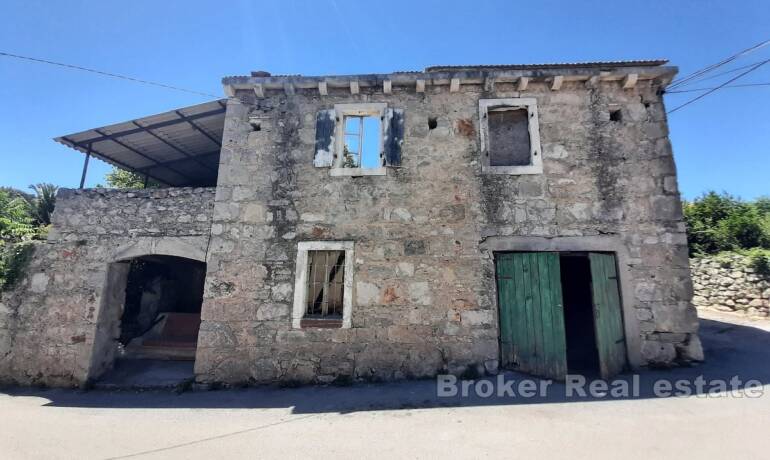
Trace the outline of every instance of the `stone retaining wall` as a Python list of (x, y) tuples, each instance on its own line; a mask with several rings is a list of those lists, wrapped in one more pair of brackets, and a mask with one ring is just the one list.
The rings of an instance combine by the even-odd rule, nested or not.
[(733, 311), (742, 312), (748, 315), (765, 317), (770, 316), (770, 276), (766, 276), (756, 273), (754, 269), (749, 266), (747, 257), (736, 254), (729, 256), (694, 258), (690, 260), (694, 289), (693, 303), (699, 308), (713, 308), (723, 311)]

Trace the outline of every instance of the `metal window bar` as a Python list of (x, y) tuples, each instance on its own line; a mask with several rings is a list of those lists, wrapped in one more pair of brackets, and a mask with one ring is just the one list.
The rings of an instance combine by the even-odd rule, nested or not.
[(308, 278), (305, 318), (341, 318), (343, 310), (345, 251), (308, 251)]
[[(355, 163), (356, 167), (361, 167), (364, 139), (364, 116), (345, 116), (345, 142), (349, 152), (355, 155)], [(351, 151), (347, 142), (348, 136), (356, 136), (358, 141), (356, 152)], [(357, 122), (357, 132), (348, 132), (348, 120), (355, 119)]]

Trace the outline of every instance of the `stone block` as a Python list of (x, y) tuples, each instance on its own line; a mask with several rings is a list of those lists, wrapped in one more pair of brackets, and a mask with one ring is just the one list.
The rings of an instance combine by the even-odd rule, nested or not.
[(641, 354), (644, 361), (652, 365), (671, 365), (676, 358), (677, 354), (674, 344), (666, 342), (643, 340), (641, 348)]
[(372, 283), (366, 282), (358, 282), (356, 285), (356, 304), (360, 306), (370, 306), (378, 303), (380, 291), (378, 286)]
[(427, 243), (423, 240), (405, 240), (404, 243), (404, 255), (408, 256), (417, 255), (422, 255), (426, 254), (427, 248)]
[(461, 319), (462, 323), (472, 326), (486, 325), (493, 324), (495, 316), (491, 310), (469, 310), (461, 312)]

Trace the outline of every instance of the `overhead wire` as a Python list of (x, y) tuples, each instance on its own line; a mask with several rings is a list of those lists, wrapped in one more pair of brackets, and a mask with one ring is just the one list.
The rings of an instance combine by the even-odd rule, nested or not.
[(707, 96), (720, 89), (725, 87), (731, 83), (752, 72), (756, 70), (770, 61), (770, 59), (767, 59), (756, 64), (747, 70), (732, 78), (715, 87), (708, 90), (704, 93), (697, 96), (691, 99), (669, 111), (667, 113), (671, 114)]
[[(738, 88), (751, 87), (770, 86), (770, 82), (765, 83), (756, 83), (733, 85), (726, 85), (721, 88)], [(711, 90), (717, 87), (709, 87), (707, 88), (701, 88), (680, 90), (666, 91), (666, 94), (675, 94), (686, 93)]]
[(8, 57), (56, 66), (97, 74), (108, 77), (122, 79), (134, 82), (163, 88), (183, 92), (214, 98), (220, 98), (220, 96), (170, 85), (132, 77), (88, 68), (80, 66), (20, 55), (0, 51), (0, 56)]
[(770, 43), (770, 38), (753, 46), (734, 54), (723, 60), (705, 67), (679, 79), (673, 81), (669, 87), (671, 89), (682, 85), (701, 76), (733, 61), (740, 57), (748, 54), (762, 48)]
[(684, 86), (713, 79), (722, 76), (737, 72), (750, 67), (762, 61), (758, 61), (752, 63), (721, 72), (712, 75), (702, 76), (685, 84)]

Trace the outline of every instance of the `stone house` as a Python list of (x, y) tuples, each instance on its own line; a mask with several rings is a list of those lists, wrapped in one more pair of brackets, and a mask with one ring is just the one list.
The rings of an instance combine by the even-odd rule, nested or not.
[(577, 371), (609, 377), (625, 369), (701, 360), (679, 193), (661, 93), (677, 72), (662, 60), (570, 64), (431, 67), (422, 72), (323, 77), (273, 76), (265, 72), (223, 79), (226, 99), (61, 137), (56, 141), (146, 177), (162, 187), (137, 190), (84, 189), (60, 191), (49, 240), (37, 249), (24, 278), (13, 291), (3, 294), (0, 312), (0, 375), (3, 381), (77, 386), (99, 378), (121, 356), (194, 360), (195, 379), (202, 383), (330, 382), (431, 377), (440, 373), (475, 375), (511, 369), (558, 379)]

